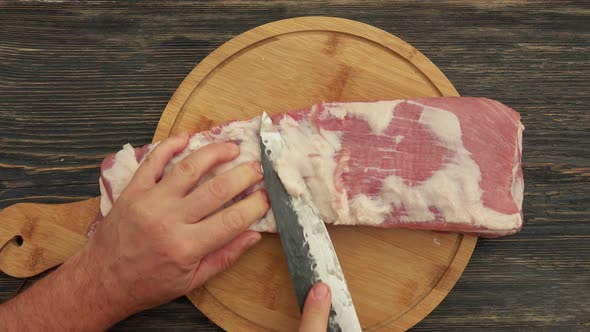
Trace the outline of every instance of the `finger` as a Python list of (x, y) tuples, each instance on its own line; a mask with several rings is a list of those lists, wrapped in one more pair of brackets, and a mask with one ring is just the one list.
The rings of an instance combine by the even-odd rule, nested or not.
[(201, 256), (203, 256), (219, 248), (243, 232), (247, 230), (249, 226), (263, 217), (269, 208), (268, 198), (265, 192), (260, 191), (256, 191), (240, 201), (225, 209), (220, 211), (196, 224), (190, 226), (192, 230), (188, 235), (194, 238), (199, 237), (201, 241), (193, 241), (195, 244), (195, 252)]
[(299, 332), (326, 331), (331, 305), (331, 292), (329, 287), (326, 283), (319, 282), (310, 290), (305, 301), (300, 324)]
[(180, 152), (187, 146), (189, 137), (187, 133), (182, 133), (163, 140), (157, 145), (151, 153), (147, 155), (134, 175), (128, 186), (132, 188), (137, 187), (141, 187), (143, 188), (155, 185), (162, 175), (166, 166), (173, 156)]
[(184, 199), (185, 203), (188, 207), (189, 222), (196, 222), (219, 209), (233, 198), (261, 180), (263, 177), (260, 164), (257, 162), (251, 162), (236, 167), (231, 170), (210, 179), (198, 187)]
[(175, 164), (171, 171), (160, 181), (161, 188), (170, 193), (174, 193), (183, 196), (195, 187), (202, 176), (213, 167), (225, 162), (235, 159), (239, 154), (239, 148), (234, 143), (211, 143), (197, 150)]
[(248, 231), (239, 235), (224, 246), (206, 256), (201, 261), (195, 273), (191, 284), (193, 289), (202, 285), (208, 280), (219, 273), (225, 270), (235, 263), (241, 255), (254, 245), (261, 239), (261, 235), (257, 232), (252, 231)]

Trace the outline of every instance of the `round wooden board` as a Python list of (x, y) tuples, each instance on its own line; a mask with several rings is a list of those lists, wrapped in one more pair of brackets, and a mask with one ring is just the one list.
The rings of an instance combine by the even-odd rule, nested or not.
[[(182, 130), (201, 131), (228, 120), (246, 120), (265, 112), (274, 113), (298, 109), (323, 101), (365, 101), (427, 96), (457, 96), (457, 92), (441, 71), (416, 49), (389, 33), (359, 22), (327, 17), (302, 17), (270, 23), (256, 28), (238, 36), (220, 47), (203, 60), (184, 80), (171, 99), (160, 121), (153, 141), (157, 141)], [(477, 241), (477, 237), (410, 230), (339, 226), (328, 228), (346, 276), (362, 326), (365, 331), (395, 331), (409, 329), (432, 311), (448, 293), (463, 272)], [(197, 308), (218, 325), (229, 331), (296, 330), (300, 316), (278, 234), (264, 234), (262, 241), (233, 267), (215, 278), (202, 287), (187, 295)]]

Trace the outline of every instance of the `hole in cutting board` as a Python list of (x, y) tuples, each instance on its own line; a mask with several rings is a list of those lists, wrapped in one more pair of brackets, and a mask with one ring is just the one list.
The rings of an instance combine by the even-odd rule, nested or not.
[(22, 236), (18, 235), (16, 235), (3, 245), (0, 248), (0, 252), (2, 252), (5, 247), (10, 243), (15, 243), (19, 248), (24, 242), (24, 240)]

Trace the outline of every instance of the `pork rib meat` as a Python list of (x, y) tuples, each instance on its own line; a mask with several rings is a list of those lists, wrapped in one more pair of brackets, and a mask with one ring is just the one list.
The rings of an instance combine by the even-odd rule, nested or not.
[[(300, 196), (312, 204), (326, 223), (459, 232), (487, 237), (494, 237), (512, 234), (520, 230), (523, 222), (522, 207), (524, 185), (521, 164), (523, 126), (518, 113), (502, 103), (485, 98), (465, 97), (437, 97), (369, 102), (342, 102), (320, 103), (305, 109), (272, 115), (274, 129), (282, 134), (286, 145), (274, 166), (289, 194)], [(192, 136), (186, 149), (171, 160), (166, 170), (193, 151), (213, 142), (231, 141), (240, 145), (241, 155), (235, 160), (211, 170), (202, 181), (245, 162), (260, 159), (259, 134), (260, 116), (247, 121), (233, 121)], [(101, 198), (100, 217), (107, 214), (145, 157), (152, 151), (156, 144), (135, 148), (128, 144), (103, 161), (100, 180)], [(277, 232), (271, 211), (250, 228), (258, 231)]]

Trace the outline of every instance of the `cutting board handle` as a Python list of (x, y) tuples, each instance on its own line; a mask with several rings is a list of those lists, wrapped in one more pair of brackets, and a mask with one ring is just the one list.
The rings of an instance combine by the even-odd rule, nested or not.
[(88, 228), (98, 215), (100, 198), (96, 197), (82, 201), (64, 204), (47, 204), (21, 203), (10, 206), (0, 212), (0, 271), (15, 277), (28, 277), (38, 274), (62, 263), (82, 247), (87, 240)]

